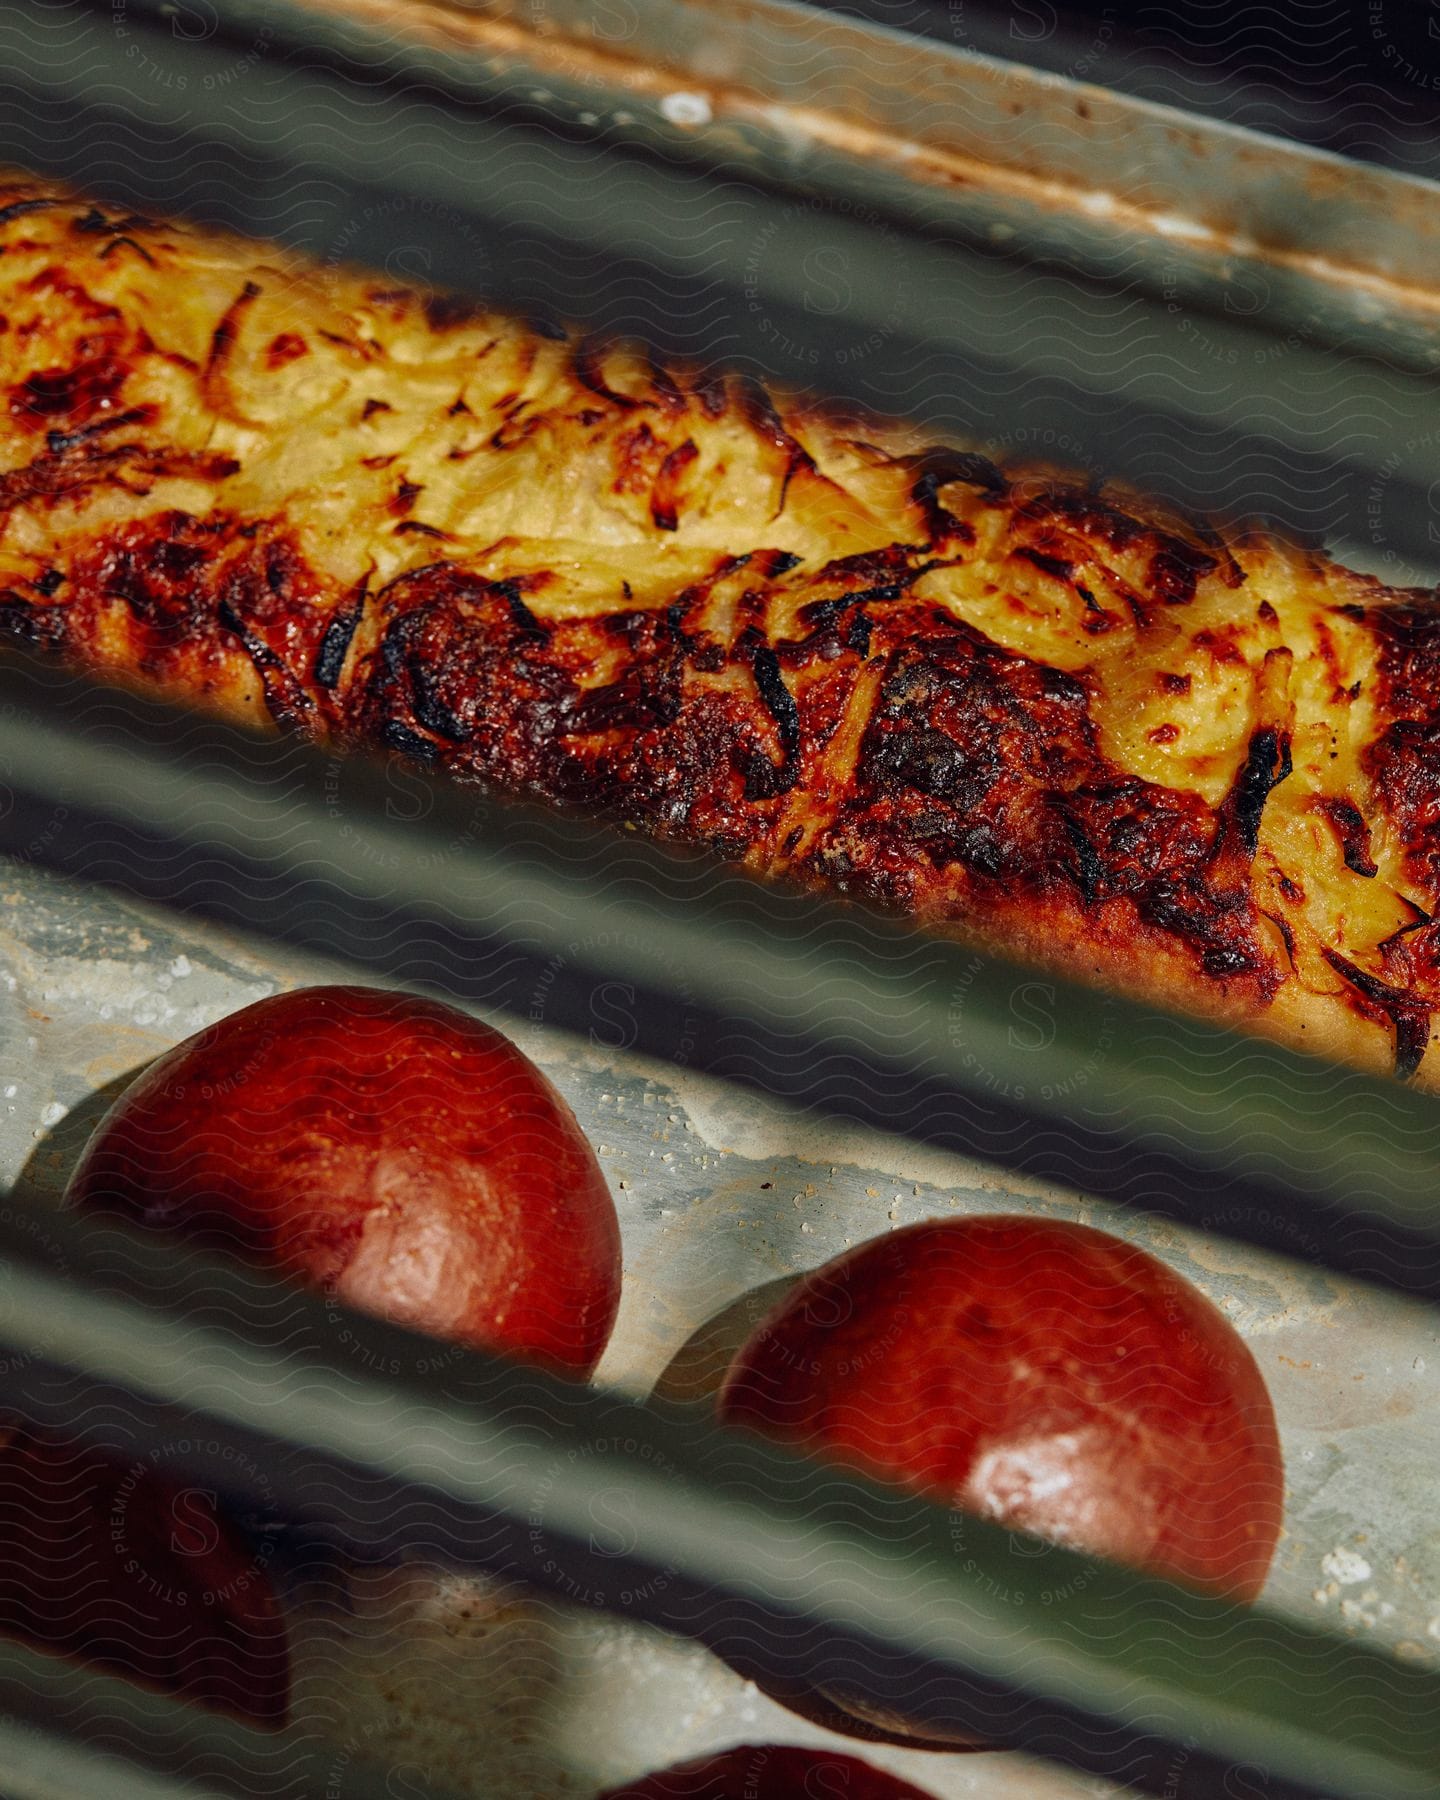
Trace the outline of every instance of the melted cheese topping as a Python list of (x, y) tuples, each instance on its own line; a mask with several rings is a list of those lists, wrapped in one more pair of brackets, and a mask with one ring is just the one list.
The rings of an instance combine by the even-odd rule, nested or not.
[(1016, 469), (735, 376), (659, 366), (640, 351), (551, 334), (469, 304), (195, 229), (106, 211), (25, 178), (0, 185), (0, 626), (105, 674), (312, 735), (359, 734), (440, 769), (600, 809), (788, 878), (863, 897), (1071, 973), (1407, 1074), (1422, 1063), (1440, 990), (1432, 928), (1440, 874), (1440, 638), (1430, 597), (1392, 590), (1270, 538), (1218, 530), (1049, 468)]

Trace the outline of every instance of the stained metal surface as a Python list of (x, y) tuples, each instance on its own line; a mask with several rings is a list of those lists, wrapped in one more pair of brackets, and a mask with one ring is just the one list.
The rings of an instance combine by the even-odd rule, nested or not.
[[(1208, 1291), (1251, 1341), (1278, 1407), (1288, 1472), (1287, 1532), (1267, 1596), (1288, 1613), (1388, 1648), (1416, 1666), (1440, 1667), (1440, 1548), (1432, 1532), (1433, 1470), (1440, 1457), (1439, 1329), (1433, 1309), (1046, 1184), (1003, 1182), (977, 1162), (799, 1113), (675, 1065), (656, 1065), (625, 1051), (627, 995), (611, 990), (581, 1032), (558, 1029), (547, 1016), (562, 973), (537, 989), (533, 1020), (498, 1019), (561, 1085), (601, 1157), (622, 1217), (627, 1277), (620, 1324), (598, 1379), (637, 1396), (652, 1389), (701, 1404), (733, 1343), (786, 1278), (865, 1238), (920, 1218), (1013, 1207), (1099, 1224), (1147, 1245)], [(354, 1566), (340, 1595), (303, 1590), (294, 1595), (301, 1705), (326, 1721), (342, 1757), (347, 1742), (426, 1781), (482, 1796), (591, 1796), (603, 1784), (728, 1741), (819, 1741), (822, 1735), (763, 1699), (705, 1650), (600, 1612), (593, 1591), (572, 1608), (411, 1564)], [(4, 880), (1, 1174), (52, 1203), (97, 1108), (96, 1097), (181, 1036), (266, 992), (316, 979), (354, 978), (354, 967), (286, 952), (11, 864)], [(865, 1753), (943, 1799), (1098, 1795), (1111, 1789), (1007, 1754), (950, 1758), (879, 1749)]]

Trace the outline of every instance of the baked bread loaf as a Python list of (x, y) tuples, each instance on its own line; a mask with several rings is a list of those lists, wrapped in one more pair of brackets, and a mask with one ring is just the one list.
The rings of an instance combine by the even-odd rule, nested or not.
[(270, 726), (384, 746), (450, 775), (625, 819), (660, 836), (704, 844), (756, 872), (863, 898), (1074, 976), (1427, 1082), (1440, 980), (1440, 615), (1429, 592), (1396, 590), (1269, 536), (1217, 528), (1058, 470), (1014, 467), (736, 375), (676, 367), (419, 290), (192, 227), (125, 214), (18, 175), (0, 179), (0, 628), (98, 673)]

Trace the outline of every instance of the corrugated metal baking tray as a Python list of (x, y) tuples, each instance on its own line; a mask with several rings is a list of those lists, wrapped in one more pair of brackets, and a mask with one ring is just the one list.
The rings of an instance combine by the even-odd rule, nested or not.
[[(1346, 1708), (1293, 1641), (1257, 1633), (1248, 1700), (1310, 1792), (1437, 1792), (1423, 1753), (1440, 1594), (1432, 1531), (1434, 1312), (1321, 1268), (1326, 1262), (1435, 1295), (1437, 1111), (1421, 1096), (1048, 983), (1044, 1031), (1016, 1033), (1019, 971), (578, 828), (438, 795), (421, 823), (385, 806), (384, 778), (197, 724), (167, 733), (160, 712), (16, 667), (0, 704), (11, 894), (15, 1114), (0, 1147), (51, 1198), (97, 1090), (203, 1019), (286, 982), (363, 968), (445, 989), (500, 1014), (566, 1087), (620, 1186), (630, 1282), (627, 1316), (604, 1375), (623, 1389), (695, 1393), (770, 1284), (892, 1224), (956, 1208), (1018, 1204), (1096, 1219), (1148, 1242), (1215, 1294), (1257, 1344), (1286, 1426), (1292, 1526), (1272, 1592), (1284, 1614), (1383, 1644), (1419, 1683), (1406, 1716), (1403, 1671)], [(180, 208), (338, 260), (363, 261), (823, 388), (1007, 452), (1116, 472), (1205, 508), (1259, 513), (1393, 576), (1435, 572), (1437, 191), (1427, 185), (780, 0), (731, 9), (664, 0), (594, 10), (551, 0), (483, 7), (226, 5), (214, 11), (110, 0), (103, 5), (0, 5), (0, 157), (51, 170), (126, 204)], [(353, 1562), (343, 1585), (349, 1622), (297, 1595), (315, 1648), (306, 1700), (331, 1731), (340, 1792), (366, 1749), (406, 1782), (473, 1793), (577, 1795), (675, 1756), (742, 1737), (810, 1738), (698, 1647), (419, 1569)], [(875, 1753), (942, 1798), (1108, 1792), (1025, 1761)], [(101, 881), (288, 936), (290, 951), (117, 903)], [(1216, 1767), (1183, 1745), (1143, 1777), (1154, 1792), (1211, 1792)], [(504, 1665), (546, 1670), (541, 1708), (497, 1679)], [(1191, 1685), (1188, 1715), (1213, 1736), (1224, 1707)], [(44, 1686), (18, 1666), (3, 1687), (7, 1709)], [(42, 1743), (30, 1758), (54, 1789), (61, 1746)], [(203, 968), (206, 994), (187, 1011), (170, 998)], [(677, 1625), (657, 1593), (625, 1610)], [(85, 878), (75, 889), (33, 872), (46, 861)], [(1236, 1756), (1254, 1744), (1243, 1708), (1234, 1715)]]

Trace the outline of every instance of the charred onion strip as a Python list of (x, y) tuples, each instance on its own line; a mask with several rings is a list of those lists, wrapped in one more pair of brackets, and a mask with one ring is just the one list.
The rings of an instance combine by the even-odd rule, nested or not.
[(1415, 997), (1363, 971), (1331, 948), (1325, 947), (1322, 953), (1329, 966), (1347, 982), (1382, 1016), (1393, 1026), (1395, 1037), (1395, 1074), (1406, 1080), (1418, 1070), (1429, 1043), (1431, 1008)]
[(257, 423), (246, 415), (233, 396), (226, 372), (245, 317), (262, 292), (260, 284), (248, 278), (213, 330), (208, 353), (201, 375), (201, 389), (203, 396), (216, 412), (244, 426)]

